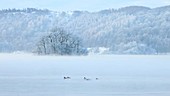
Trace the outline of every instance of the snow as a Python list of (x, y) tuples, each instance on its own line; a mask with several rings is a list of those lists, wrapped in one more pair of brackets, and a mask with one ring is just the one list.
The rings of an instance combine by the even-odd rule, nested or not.
[(101, 55), (104, 54), (102, 55), (106, 54), (110, 54), (108, 53), (112, 54), (111, 53), (109, 50), (109, 48), (103, 47), (96, 47), (94, 48), (87, 48), (89, 56), (90, 55)]
[(152, 9), (146, 7), (136, 6), (130, 6), (128, 7), (124, 7), (117, 10), (113, 9), (110, 9), (97, 12), (77, 11), (65, 11), (61, 12), (51, 11), (46, 9), (44, 10), (32, 8), (27, 8), (22, 10), (12, 9), (8, 9), (0, 10), (0, 21), (1, 19), (0, 26), (0, 52), (5, 52), (24, 51), (31, 52), (35, 50), (37, 44), (43, 36), (46, 36), (52, 29), (56, 28), (61, 28), (67, 32), (72, 33), (77, 37), (81, 38), (82, 45), (88, 48), (91, 47), (105, 47), (110, 48), (108, 54), (116, 53), (117, 54), (155, 54), (170, 53), (170, 37), (169, 33), (170, 27), (170, 6), (166, 6)]
[[(170, 96), (170, 55), (102, 55), (76, 56), (40, 56), (29, 54), (16, 53), (14, 54), (0, 54), (0, 96)], [(65, 76), (70, 76), (72, 79), (65, 80), (62, 78)], [(87, 81), (82, 78), (85, 77), (92, 79)], [(95, 80), (95, 78), (99, 78), (99, 80)]]

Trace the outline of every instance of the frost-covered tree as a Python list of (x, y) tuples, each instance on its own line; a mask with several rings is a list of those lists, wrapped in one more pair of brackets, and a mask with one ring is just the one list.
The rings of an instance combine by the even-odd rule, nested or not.
[(50, 34), (41, 38), (42, 39), (38, 42), (36, 52), (39, 54), (48, 54), (65, 55), (86, 55), (87, 53), (87, 52), (86, 48), (83, 48), (81, 41), (79, 38), (72, 34), (67, 32), (60, 28), (56, 28), (52, 30), (51, 30)]

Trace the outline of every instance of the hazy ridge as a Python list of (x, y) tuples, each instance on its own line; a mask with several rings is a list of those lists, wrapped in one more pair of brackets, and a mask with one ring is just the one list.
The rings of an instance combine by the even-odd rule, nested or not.
[(139, 6), (131, 6), (118, 9), (114, 9), (102, 10), (98, 12), (79, 11), (65, 12), (56, 12), (45, 9), (45, 10), (30, 8), (25, 9), (21, 10), (13, 9), (5, 9), (0, 11), (0, 52), (6, 52), (23, 51), (32, 52), (34, 49), (36, 44), (40, 38), (48, 33), (51, 28), (58, 27), (62, 28), (65, 30), (73, 33), (82, 38), (83, 44), (85, 46), (88, 48), (91, 47), (104, 47), (109, 48), (109, 53), (120, 54), (149, 54), (166, 53), (170, 53), (170, 22), (169, 24), (170, 18), (170, 6), (165, 6), (151, 9), (151, 8)]

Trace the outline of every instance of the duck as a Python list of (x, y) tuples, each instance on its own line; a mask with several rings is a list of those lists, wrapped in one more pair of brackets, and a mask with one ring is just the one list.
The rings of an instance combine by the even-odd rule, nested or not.
[(91, 80), (91, 79), (84, 77), (84, 80)]
[(71, 79), (71, 77), (67, 77), (67, 79)]
[(71, 77), (64, 77), (64, 79), (71, 79)]
[(64, 77), (64, 79), (67, 79), (67, 77)]

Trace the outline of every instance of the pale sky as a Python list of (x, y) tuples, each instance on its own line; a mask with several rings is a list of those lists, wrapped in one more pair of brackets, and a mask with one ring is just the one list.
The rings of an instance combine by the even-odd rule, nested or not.
[(163, 6), (170, 5), (170, 0), (1, 0), (0, 3), (0, 9), (15, 8), (19, 9), (26, 8), (35, 8), (44, 9), (48, 9), (56, 11), (71, 11), (75, 10), (98, 11), (100, 10), (113, 8), (116, 9), (123, 7), (130, 6), (144, 6), (153, 8)]

